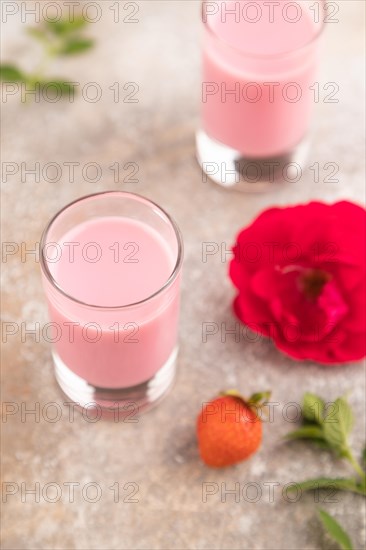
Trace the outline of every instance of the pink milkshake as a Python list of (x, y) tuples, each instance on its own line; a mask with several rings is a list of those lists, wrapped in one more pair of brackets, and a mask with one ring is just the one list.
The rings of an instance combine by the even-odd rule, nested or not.
[(119, 192), (94, 195), (76, 201), (55, 217), (44, 234), (42, 242), (42, 259), (43, 277), (52, 325), (52, 340), (57, 379), (66, 394), (82, 405), (93, 400), (103, 408), (117, 407), (129, 399), (137, 402), (139, 407), (145, 407), (160, 397), (169, 388), (174, 375), (177, 346), (177, 333), (179, 310), (179, 294), (182, 247), (179, 232), (174, 223), (161, 209), (143, 197)]
[(314, 95), (311, 88), (316, 79), (317, 57), (317, 39), (322, 27), (322, 22), (317, 22), (310, 4), (305, 1), (293, 2), (282, 0), (273, 3), (265, 0), (247, 1), (222, 0), (214, 2), (203, 2), (203, 17), (204, 29), (202, 94), (201, 98), (202, 130), (205, 139), (198, 140), (198, 157), (201, 162), (227, 162), (233, 156), (249, 159), (268, 159), (289, 154), (302, 142), (310, 127)]

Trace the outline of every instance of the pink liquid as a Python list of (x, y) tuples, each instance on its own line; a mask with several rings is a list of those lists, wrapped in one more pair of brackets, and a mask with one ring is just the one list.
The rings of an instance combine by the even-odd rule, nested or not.
[[(51, 320), (61, 326), (62, 336), (54, 345), (58, 355), (67, 367), (92, 385), (107, 388), (117, 388), (133, 386), (149, 380), (166, 363), (176, 347), (179, 303), (178, 279), (165, 291), (143, 304), (120, 309), (107, 309), (116, 306), (123, 306), (144, 300), (160, 290), (173, 272), (175, 259), (162, 237), (152, 228), (141, 222), (127, 218), (103, 217), (88, 221), (76, 226), (59, 241), (62, 253), (59, 261), (48, 264), (51, 272), (60, 287), (69, 295), (84, 303), (104, 307), (96, 308), (80, 305), (60, 295), (51, 299), (48, 295)], [(70, 322), (78, 324), (70, 328)]]
[[(316, 42), (306, 46), (315, 36), (318, 30), (311, 18), (311, 13), (301, 9), (301, 2), (297, 2), (301, 15), (297, 22), (289, 22), (298, 18), (299, 14), (286, 8), (289, 3), (283, 0), (273, 13), (272, 20), (265, 0), (257, 0), (259, 12), (245, 11), (246, 1), (227, 2), (214, 14), (208, 15), (203, 54), (203, 71), (202, 108), (203, 128), (210, 137), (250, 157), (269, 157), (289, 152), (298, 144), (307, 132), (311, 117), (313, 93), (309, 88), (314, 84), (316, 72)], [(228, 11), (235, 8), (237, 15), (229, 15)], [(227, 92), (235, 90), (235, 94)], [(259, 17), (256, 22), (250, 22)]]

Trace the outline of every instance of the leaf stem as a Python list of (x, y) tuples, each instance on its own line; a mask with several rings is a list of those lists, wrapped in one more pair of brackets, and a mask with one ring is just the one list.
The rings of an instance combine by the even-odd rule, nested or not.
[(366, 478), (366, 473), (362, 468), (360, 464), (355, 458), (351, 450), (348, 448), (346, 451), (344, 456), (353, 467), (354, 469), (364, 482), (365, 482)]

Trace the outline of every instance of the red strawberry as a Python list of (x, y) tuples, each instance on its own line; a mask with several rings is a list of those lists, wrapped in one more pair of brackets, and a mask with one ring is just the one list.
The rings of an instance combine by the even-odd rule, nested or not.
[(221, 467), (232, 465), (246, 459), (258, 449), (262, 439), (262, 422), (258, 415), (258, 409), (262, 400), (267, 401), (270, 396), (269, 392), (255, 394), (246, 401), (237, 391), (232, 390), (225, 393), (210, 402), (203, 405), (202, 410), (197, 419), (197, 434), (200, 454), (202, 459), (208, 466)]

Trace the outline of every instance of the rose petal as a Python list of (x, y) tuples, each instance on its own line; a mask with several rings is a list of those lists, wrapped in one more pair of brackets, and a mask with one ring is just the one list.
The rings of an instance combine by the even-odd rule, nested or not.
[[(239, 292), (234, 305), (237, 316), (247, 324), (258, 327), (254, 329), (273, 338), (277, 346), (288, 355), (298, 359), (310, 359), (325, 363), (337, 363), (360, 359), (365, 353), (366, 315), (366, 293), (365, 286), (366, 258), (365, 254), (366, 212), (362, 207), (346, 201), (342, 201), (333, 205), (317, 202), (285, 208), (273, 208), (261, 213), (253, 223), (238, 234), (235, 257), (230, 266), (230, 275)], [(320, 296), (306, 294), (307, 290), (299, 285), (300, 274), (307, 270), (321, 271), (330, 277), (326, 284), (326, 278)], [(317, 292), (317, 285), (308, 292)]]

